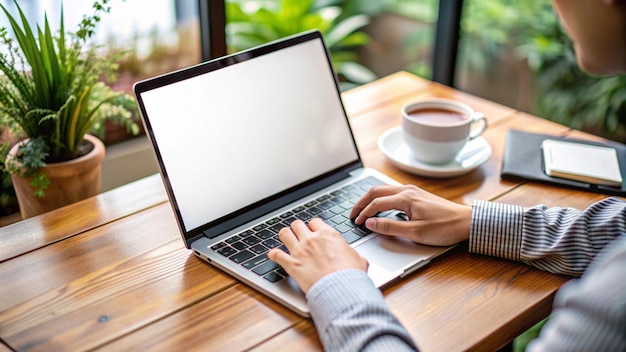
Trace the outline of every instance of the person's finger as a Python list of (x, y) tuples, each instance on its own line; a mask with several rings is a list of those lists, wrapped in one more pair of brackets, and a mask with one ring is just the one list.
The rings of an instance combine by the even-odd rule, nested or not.
[(382, 185), (380, 186), (375, 186), (370, 188), (354, 205), (349, 216), (351, 219), (355, 219), (367, 205), (371, 203), (375, 199), (382, 196), (386, 196), (397, 193), (399, 186)]
[[(452, 235), (439, 231), (432, 232), (421, 220), (409, 221), (399, 221), (386, 218), (374, 218), (366, 219), (365, 226), (369, 229), (377, 233), (384, 235), (399, 237), (406, 239), (413, 242), (436, 246), (446, 246), (458, 243), (466, 239), (463, 235), (462, 231), (452, 231)], [(442, 229), (446, 224), (440, 224), (435, 227)]]
[(298, 219), (291, 222), (290, 227), (292, 232), (292, 234), (293, 232), (300, 242), (301, 241), (306, 238), (310, 236), (311, 232), (309, 228), (303, 221)]
[(325, 228), (332, 228), (331, 226), (326, 223), (323, 219), (317, 217), (310, 220), (308, 225), (311, 230), (314, 231), (319, 231)]
[(402, 210), (402, 199), (396, 194), (386, 196), (382, 196), (372, 200), (359, 214), (354, 220), (355, 223), (359, 225), (365, 222), (365, 220), (381, 212), (394, 209), (398, 210)]
[(414, 222), (410, 221), (402, 221), (394, 220), (386, 218), (382, 218), (370, 217), (365, 222), (365, 226), (369, 229), (377, 233), (385, 235), (397, 236), (404, 237), (413, 231), (415, 226)]
[(280, 230), (278, 234), (279, 238), (281, 241), (287, 248), (290, 252), (297, 246), (299, 241), (298, 239), (292, 230), (288, 227), (285, 227)]
[(275, 262), (283, 267), (285, 267), (289, 266), (291, 258), (289, 254), (278, 248), (274, 248), (269, 251), (268, 251), (267, 255), (269, 259)]

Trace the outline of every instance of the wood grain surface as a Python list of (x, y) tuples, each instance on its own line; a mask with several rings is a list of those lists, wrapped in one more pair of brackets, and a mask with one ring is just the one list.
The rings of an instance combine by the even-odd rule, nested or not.
[[(179, 351), (318, 351), (322, 348), (312, 321), (300, 317), (228, 275), (198, 259), (185, 249), (159, 175), (155, 175), (52, 212), (0, 228), (0, 350), (37, 351), (68, 350), (134, 351), (138, 350)], [(411, 183), (456, 202), (468, 204), (481, 199), (531, 206), (538, 204), (570, 206), (581, 209), (605, 196), (532, 183), (501, 181), (499, 174), (507, 131), (513, 129), (594, 139), (598, 138), (436, 83), (430, 82), (405, 72), (399, 72), (342, 94), (364, 164), (382, 171), (404, 183)], [(468, 253), (464, 243), (408, 278), (385, 287), (383, 292), (390, 307), (424, 351), (496, 350), (548, 315), (555, 292), (568, 278), (543, 272), (515, 262)], [(396, 169), (377, 148), (377, 140), (384, 131), (400, 124), (400, 107), (411, 101), (431, 97), (443, 97), (465, 102), (488, 117), (489, 127), (483, 135), (493, 150), (491, 160), (464, 176), (446, 179), (419, 177)]]

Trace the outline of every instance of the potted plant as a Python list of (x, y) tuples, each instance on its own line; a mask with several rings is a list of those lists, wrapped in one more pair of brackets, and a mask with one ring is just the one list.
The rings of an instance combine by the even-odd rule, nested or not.
[(89, 43), (101, 15), (110, 11), (106, 0), (96, 0), (93, 5), (94, 13), (90, 16), (84, 16), (76, 32), (66, 32), (62, 9), (57, 34), (53, 33), (46, 16), (42, 27), (37, 25), (36, 32), (31, 28), (16, 0), (13, 1), (19, 13), (19, 18), (13, 17), (4, 5), (0, 6), (10, 24), (15, 40), (10, 37), (6, 28), (0, 29), (0, 41), (4, 47), (0, 54), (0, 123), (10, 128), (14, 134), (24, 138), (9, 150), (6, 144), (1, 148), (0, 167), (11, 174), (23, 218), (30, 217), (97, 194), (100, 190), (100, 166), (104, 156), (104, 147), (101, 141), (91, 134), (99, 134), (106, 119), (123, 123), (135, 132), (139, 129), (132, 116), (136, 106), (133, 98), (126, 93), (114, 91), (101, 80), (106, 79), (112, 80), (116, 67), (115, 57), (103, 57), (98, 54), (98, 48)]
[[(19, 208), (14, 188), (12, 182), (10, 174), (1, 168), (0, 169), (0, 227), (7, 225), (20, 220)], [(0, 123), (0, 145), (8, 146), (11, 142), (15, 142), (11, 137), (7, 128), (4, 127), (4, 124)]]

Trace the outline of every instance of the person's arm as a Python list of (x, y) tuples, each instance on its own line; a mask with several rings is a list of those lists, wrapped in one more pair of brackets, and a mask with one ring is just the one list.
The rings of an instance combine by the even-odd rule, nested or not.
[(268, 252), (269, 258), (283, 267), (305, 293), (311, 313), (325, 350), (332, 351), (412, 351), (416, 349), (409, 334), (389, 310), (381, 294), (367, 275), (368, 262), (347, 243), (339, 233), (319, 218), (314, 218), (307, 224), (299, 220), (294, 221), (289, 228), (282, 229), (278, 234), (290, 253), (275, 248)]
[(385, 302), (381, 293), (374, 285), (365, 272), (360, 270), (342, 270), (326, 276), (313, 285), (306, 295), (313, 319), (325, 351), (416, 351), (417, 349), (409, 334), (391, 312)]
[[(469, 250), (474, 253), (489, 255), (519, 261), (552, 273), (580, 276), (599, 251), (618, 235), (626, 231), (626, 202), (615, 198), (607, 198), (592, 205), (582, 211), (571, 208), (548, 207), (541, 205), (530, 208), (486, 201), (476, 201), (472, 207), (455, 203), (411, 185), (399, 186), (373, 186), (355, 205), (350, 216), (354, 218), (356, 224), (364, 224), (369, 229), (380, 234), (403, 237), (416, 242), (429, 245), (451, 245), (469, 239)], [(375, 217), (375, 214), (392, 209), (404, 211), (409, 221), (400, 221)]]
[(539, 336), (529, 344), (528, 351), (626, 351), (626, 232), (606, 246), (604, 250), (599, 254), (580, 279), (572, 279), (557, 292), (552, 313), (547, 323), (543, 327)]
[(527, 264), (552, 273), (581, 276), (598, 252), (619, 235), (626, 233), (626, 202), (613, 198), (607, 198), (592, 205), (582, 211), (571, 208), (547, 207), (542, 205), (529, 208), (519, 206), (481, 201), (476, 201), (473, 206), (469, 246), (470, 252), (500, 257), (523, 262)]

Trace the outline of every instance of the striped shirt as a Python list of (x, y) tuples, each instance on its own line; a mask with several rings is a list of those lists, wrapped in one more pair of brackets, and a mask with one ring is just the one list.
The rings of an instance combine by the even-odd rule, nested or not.
[[(469, 247), (471, 252), (520, 261), (540, 269), (581, 278), (572, 280), (562, 287), (557, 294), (550, 320), (543, 328), (540, 336), (529, 345), (529, 350), (537, 351), (578, 350), (626, 351), (626, 202), (613, 198), (607, 198), (581, 211), (571, 208), (523, 207), (476, 200), (473, 207)], [(418, 349), (409, 334), (389, 310), (380, 291), (374, 286), (365, 272), (357, 270), (344, 270), (325, 276), (306, 293), (311, 313), (325, 350), (332, 351), (410, 351)]]

